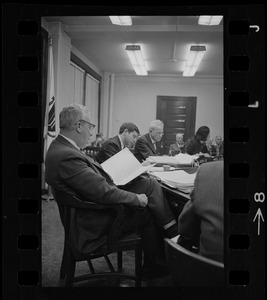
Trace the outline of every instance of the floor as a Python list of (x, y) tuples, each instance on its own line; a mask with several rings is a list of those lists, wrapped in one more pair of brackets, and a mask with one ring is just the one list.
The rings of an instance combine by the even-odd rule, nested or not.
[[(58, 287), (63, 286), (63, 282), (59, 278), (59, 273), (63, 250), (64, 232), (60, 219), (57, 206), (55, 200), (42, 200), (42, 287)], [(122, 281), (117, 279), (102, 280), (92, 280), (75, 284), (75, 286), (116, 287), (133, 287), (135, 283), (131, 280), (126, 280)], [(146, 281), (142, 281), (142, 287), (168, 286), (172, 286), (171, 278), (168, 276), (164, 277), (156, 278)], [(133, 251), (126, 251), (123, 257), (123, 271), (126, 273), (134, 273), (134, 255)], [(94, 269), (101, 271), (106, 270), (107, 266), (105, 260), (101, 258), (93, 260)], [(88, 266), (86, 262), (79, 262), (77, 265), (75, 274), (83, 274), (88, 272)], [(111, 262), (116, 266), (116, 255), (109, 255)]]

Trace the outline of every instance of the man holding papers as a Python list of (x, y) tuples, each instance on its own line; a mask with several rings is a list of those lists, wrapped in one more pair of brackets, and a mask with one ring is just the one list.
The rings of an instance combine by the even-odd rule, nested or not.
[(134, 144), (139, 134), (139, 130), (137, 126), (135, 124), (131, 123), (123, 123), (120, 128), (119, 130), (119, 134), (114, 137), (109, 139), (102, 145), (102, 149), (100, 149), (95, 159), (98, 163), (102, 163), (124, 148)]
[[(113, 180), (120, 177), (122, 182), (118, 181), (116, 185), (124, 185), (120, 187), (125, 190), (137, 191), (142, 190), (148, 197), (148, 206), (157, 223), (158, 224), (165, 229), (166, 233), (171, 232), (176, 235), (177, 228), (175, 220), (168, 203), (164, 196), (160, 186), (156, 180), (148, 177), (144, 178), (138, 176), (146, 171), (150, 167), (143, 167), (134, 156), (128, 151), (123, 151), (118, 158), (112, 157), (121, 151), (126, 147), (135, 142), (139, 133), (138, 127), (132, 123), (123, 123), (120, 128), (117, 136), (109, 139), (104, 143), (97, 156), (96, 159), (102, 166), (107, 173), (111, 175), (113, 171)], [(127, 178), (134, 179), (134, 181), (128, 182), (131, 180), (125, 181)], [(130, 176), (134, 174), (137, 176)], [(167, 219), (166, 216), (170, 216)], [(115, 158), (111, 159), (111, 157)]]
[[(51, 186), (66, 193), (77, 196), (84, 201), (91, 201), (103, 204), (113, 204), (121, 203), (125, 205), (125, 216), (122, 225), (122, 232), (138, 228), (143, 242), (143, 248), (145, 260), (144, 262), (147, 267), (148, 272), (152, 272), (156, 269), (161, 270), (157, 264), (156, 258), (159, 254), (159, 230), (163, 231), (165, 236), (174, 237), (177, 233), (177, 224), (170, 209), (156, 180), (150, 178), (135, 180), (131, 183), (120, 188), (115, 185), (113, 180), (110, 175), (105, 172), (101, 165), (85, 154), (80, 150), (85, 148), (91, 136), (94, 126), (90, 121), (89, 112), (83, 105), (74, 104), (64, 108), (59, 115), (60, 129), (60, 133), (51, 144), (46, 155), (45, 166), (45, 180)], [(80, 211), (77, 215), (76, 226), (81, 229), (79, 237), (81, 244), (86, 244), (87, 240), (98, 238), (105, 235), (111, 216), (104, 212), (102, 216), (96, 218), (93, 214), (88, 216), (88, 212)], [(85, 228), (90, 227), (95, 228), (95, 237), (87, 236)]]

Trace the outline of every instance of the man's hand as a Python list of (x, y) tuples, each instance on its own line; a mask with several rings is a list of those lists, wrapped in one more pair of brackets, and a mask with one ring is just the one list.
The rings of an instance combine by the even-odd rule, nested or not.
[(201, 156), (209, 157), (211, 156), (207, 153), (205, 153), (199, 152), (200, 157)]
[(143, 161), (141, 164), (143, 165), (141, 166), (145, 166), (152, 165), (150, 164), (152, 163), (147, 160)]
[(148, 203), (148, 199), (146, 195), (144, 194), (137, 194), (137, 195), (139, 202), (139, 206), (141, 207), (145, 207), (147, 204)]

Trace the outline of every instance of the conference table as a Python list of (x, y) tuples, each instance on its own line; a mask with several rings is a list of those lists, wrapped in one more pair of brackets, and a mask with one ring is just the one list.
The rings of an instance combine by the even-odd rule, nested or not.
[[(183, 209), (183, 208), (186, 203), (190, 198), (190, 193), (185, 193), (175, 188), (170, 187), (162, 182), (158, 181), (161, 186), (163, 190), (164, 194), (170, 205), (175, 215), (175, 217), (178, 217)], [(223, 157), (219, 156), (221, 157), (203, 158), (199, 161), (201, 163), (197, 166), (191, 167), (179, 168), (190, 174), (193, 173), (197, 172), (198, 169), (200, 165), (204, 163), (208, 163), (212, 161), (221, 160), (223, 160)]]
[[(190, 198), (190, 193), (185, 193), (176, 188), (170, 186), (159, 180), (158, 181), (159, 183), (162, 188), (164, 194), (166, 198), (169, 203), (176, 218), (178, 217), (183, 209), (183, 208), (186, 203)], [(190, 174), (193, 173), (197, 172), (198, 167), (187, 167), (183, 168), (179, 168)]]

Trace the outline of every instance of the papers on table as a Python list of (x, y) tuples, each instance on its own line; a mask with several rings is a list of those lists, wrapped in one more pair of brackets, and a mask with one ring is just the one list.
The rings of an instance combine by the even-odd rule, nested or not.
[(126, 184), (141, 174), (147, 171), (155, 165), (142, 166), (140, 162), (136, 158), (128, 148), (124, 148), (124, 149), (117, 153), (113, 156), (101, 164), (102, 168), (111, 176), (113, 180), (116, 185), (124, 185)]
[(194, 183), (196, 175), (196, 172), (191, 174), (189, 174), (183, 170), (177, 170), (173, 171), (169, 171), (161, 172), (154, 171), (156, 172), (149, 172), (149, 174), (159, 180), (163, 183), (173, 188), (175, 188), (185, 193), (190, 193), (194, 187)]
[(182, 153), (178, 153), (180, 154), (175, 155), (175, 159), (177, 160), (179, 164), (183, 164), (185, 165), (189, 164), (193, 164), (195, 160), (200, 156), (198, 155), (191, 155)]
[(200, 155), (192, 155), (180, 153), (174, 156), (149, 156), (147, 159), (149, 162), (158, 164), (162, 165), (166, 164), (167, 165), (177, 166), (181, 165), (186, 166), (193, 166), (194, 164), (194, 163), (199, 156)]

